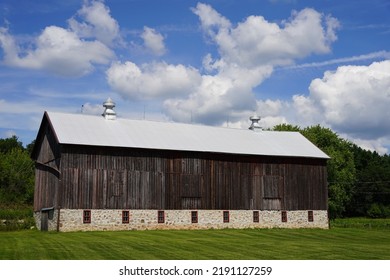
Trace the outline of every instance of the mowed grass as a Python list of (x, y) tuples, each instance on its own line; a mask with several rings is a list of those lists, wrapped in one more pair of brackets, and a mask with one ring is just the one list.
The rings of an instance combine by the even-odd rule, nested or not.
[(347, 228), (335, 227), (329, 230), (311, 229), (248, 229), (236, 230), (232, 229), (214, 230), (185, 230), (98, 232), (76, 232), (68, 233), (40, 232), (35, 230), (7, 232), (0, 232), (0, 259), (7, 260), (118, 260), (153, 260), (157, 259), (166, 260), (237, 260), (242, 259), (321, 260), (360, 259), (365, 260), (390, 259), (390, 228)]

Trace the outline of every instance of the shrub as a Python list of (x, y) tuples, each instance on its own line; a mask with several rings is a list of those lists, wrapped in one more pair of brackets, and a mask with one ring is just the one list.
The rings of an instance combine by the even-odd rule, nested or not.
[(372, 218), (383, 218), (390, 217), (390, 207), (388, 206), (384, 206), (383, 204), (373, 203), (370, 207), (367, 212), (367, 215)]

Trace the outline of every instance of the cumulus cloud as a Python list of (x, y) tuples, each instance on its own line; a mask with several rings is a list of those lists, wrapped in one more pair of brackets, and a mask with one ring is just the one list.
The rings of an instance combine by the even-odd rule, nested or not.
[(22, 55), (16, 50), (20, 49), (16, 44), (13, 37), (4, 29), (0, 31), (0, 39), (5, 54), (4, 61), (7, 65), (22, 68), (45, 70), (59, 75), (70, 76), (79, 76), (87, 74), (93, 70), (93, 64), (107, 64), (114, 56), (113, 52), (99, 41), (86, 41), (82, 40), (70, 31), (60, 27), (54, 26), (50, 26), (45, 28), (41, 34), (36, 38), (35, 45), (35, 49), (20, 51), (26, 54)]
[(145, 26), (144, 29), (143, 34), (142, 32), (141, 37), (144, 41), (144, 45), (147, 50), (153, 54), (159, 56), (161, 56), (165, 54), (166, 50), (164, 43), (164, 37), (154, 29)]
[[(103, 1), (97, 1), (85, 1), (83, 6), (77, 13), (77, 15), (68, 20), (69, 28), (74, 32), (80, 37), (87, 38), (95, 38), (99, 41), (109, 46), (113, 44), (114, 41), (120, 38), (119, 25), (115, 19), (111, 17), (109, 8), (105, 6)], [(81, 21), (76, 20), (79, 17)]]
[(228, 115), (234, 122), (241, 116), (240, 112), (247, 110), (253, 111), (256, 110), (256, 100), (252, 89), (272, 73), (272, 69), (268, 67), (259, 67), (251, 70), (238, 67), (234, 67), (230, 65), (229, 67), (225, 66), (217, 75), (202, 75), (201, 84), (186, 98), (169, 99), (164, 102), (164, 110), (175, 120), (189, 119), (190, 113), (192, 121), (211, 124), (220, 124), (224, 122)]
[[(253, 90), (271, 75), (275, 66), (290, 64), (296, 59), (313, 54), (329, 53), (331, 45), (336, 39), (336, 32), (339, 23), (335, 18), (319, 13), (311, 8), (293, 12), (291, 16), (280, 25), (267, 21), (263, 16), (250, 16), (237, 24), (233, 23), (210, 6), (206, 4), (199, 3), (191, 10), (199, 18), (201, 29), (207, 40), (216, 46), (218, 52), (216, 57), (206, 53), (203, 59), (203, 67), (201, 71), (188, 66), (173, 65), (162, 62), (156, 62), (138, 65), (130, 61), (113, 63), (106, 73), (107, 81), (114, 90), (126, 98), (141, 99), (161, 98), (165, 113), (174, 120), (181, 121), (185, 120), (210, 124), (222, 124), (229, 117), (231, 123), (240, 123), (244, 114), (260, 109)], [(157, 55), (162, 55), (165, 51), (164, 38), (153, 29), (145, 27), (141, 37), (144, 39), (144, 46)], [(266, 121), (273, 123), (284, 118), (272, 114)]]
[[(205, 122), (214, 124), (221, 123), (226, 119), (226, 115), (231, 116), (233, 122), (239, 122), (240, 112), (260, 109), (253, 93), (253, 89), (259, 85), (271, 75), (275, 66), (289, 64), (295, 60), (313, 54), (329, 53), (331, 44), (337, 39), (335, 32), (338, 27), (338, 22), (335, 18), (321, 14), (312, 9), (307, 9), (297, 12), (293, 12), (292, 16), (280, 26), (275, 23), (271, 23), (261, 16), (250, 16), (238, 24), (233, 24), (229, 20), (213, 9), (210, 5), (199, 3), (192, 10), (199, 18), (201, 27), (205, 35), (217, 47), (219, 56), (215, 59), (208, 53), (203, 59), (203, 67), (207, 74), (202, 75), (202, 81), (196, 90), (188, 94), (188, 98), (181, 98), (166, 100), (164, 104), (165, 111), (174, 119), (188, 119), (189, 113), (194, 121)], [(270, 124), (280, 120), (284, 120), (284, 117), (270, 116), (266, 121)]]
[(301, 11), (294, 11), (289, 19), (284, 21), (281, 26), (275, 23), (270, 22), (261, 16), (250, 16), (235, 26), (228, 20), (215, 11), (212, 7), (206, 4), (199, 3), (192, 11), (199, 16), (201, 23), (201, 27), (213, 42), (217, 45), (221, 58), (230, 63), (235, 63), (242, 66), (250, 67), (267, 64), (276, 65), (282, 65), (292, 63), (295, 59), (304, 57), (313, 54), (320, 54), (329, 52), (331, 44), (337, 39), (335, 32), (339, 25), (338, 20), (328, 15), (324, 15), (312, 9), (307, 8)]
[[(31, 69), (43, 70), (60, 75), (67, 76), (81, 76), (90, 73), (94, 68), (94, 64), (108, 64), (115, 56), (113, 51), (100, 40), (104, 37), (111, 42), (112, 37), (106, 37), (106, 33), (110, 33), (112, 31), (110, 27), (103, 27), (108, 21), (104, 14), (95, 11), (102, 8), (103, 2), (92, 1), (85, 4), (79, 12), (87, 20), (83, 23), (80, 23), (76, 29), (75, 24), (75, 20), (71, 20), (73, 27), (67, 29), (56, 26), (47, 26), (38, 37), (31, 43), (32, 47), (26, 48), (16, 42), (15, 37), (10, 34), (6, 28), (0, 28), (0, 43), (3, 49), (4, 55), (4, 63), (10, 66)], [(86, 40), (85, 37), (96, 37), (98, 40)], [(99, 25), (98, 14), (103, 16)]]
[(327, 71), (322, 78), (318, 78), (312, 81), (309, 88), (310, 96), (296, 95), (292, 98), (291, 104), (295, 111), (295, 117), (302, 123), (321, 123), (343, 134), (347, 138), (372, 149), (382, 152), (386, 149), (380, 146), (390, 137), (390, 112), (388, 108), (390, 108), (390, 60), (386, 60), (379, 62), (375, 62), (367, 66), (339, 66), (336, 71)]
[(365, 139), (367, 135), (373, 135), (380, 137), (390, 133), (390, 112), (388, 109), (390, 106), (390, 60), (379, 62), (375, 62), (368, 66), (341, 66), (334, 72), (325, 72), (324, 77), (320, 79), (313, 80), (310, 86), (310, 98), (322, 112), (326, 122), (336, 129)]
[(180, 64), (176, 65), (168, 64), (164, 62), (158, 62), (146, 64), (139, 66), (132, 62), (128, 61), (123, 63), (119, 62), (113, 63), (106, 73), (108, 84), (125, 98), (136, 99), (167, 98), (177, 96), (187, 92), (191, 92), (198, 84), (200, 79), (200, 73), (194, 68), (185, 66)]

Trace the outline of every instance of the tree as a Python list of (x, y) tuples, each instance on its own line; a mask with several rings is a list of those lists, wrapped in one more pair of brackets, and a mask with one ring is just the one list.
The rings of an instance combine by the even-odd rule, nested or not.
[(353, 144), (352, 149), (354, 156), (356, 171), (356, 176), (357, 180), (354, 195), (348, 209), (348, 215), (352, 216), (387, 217), (390, 216), (390, 157), (386, 155), (381, 156), (376, 152), (365, 150)]
[(272, 130), (277, 131), (285, 131), (300, 132), (301, 130), (302, 129), (298, 126), (282, 123), (284, 124), (281, 124), (274, 126)]
[(27, 151), (23, 147), (15, 136), (7, 139), (0, 139), (0, 203), (5, 204), (32, 204), (33, 200), (34, 180), (34, 165)]
[(19, 141), (17, 136), (12, 136), (12, 137), (4, 139), (0, 139), (0, 153), (6, 153), (12, 150), (13, 149), (18, 148), (23, 150), (24, 149), (22, 144), (23, 143)]

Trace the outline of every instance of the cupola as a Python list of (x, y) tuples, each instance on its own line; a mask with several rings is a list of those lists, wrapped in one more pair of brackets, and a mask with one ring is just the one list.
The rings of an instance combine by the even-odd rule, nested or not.
[(254, 115), (249, 118), (251, 121), (252, 122), (249, 128), (250, 130), (257, 131), (262, 131), (262, 127), (260, 126), (259, 122), (261, 118), (255, 113)]
[(115, 104), (111, 98), (108, 98), (103, 104), (103, 106), (105, 109), (102, 115), (106, 120), (115, 120), (116, 118), (116, 113), (113, 109), (115, 106)]

